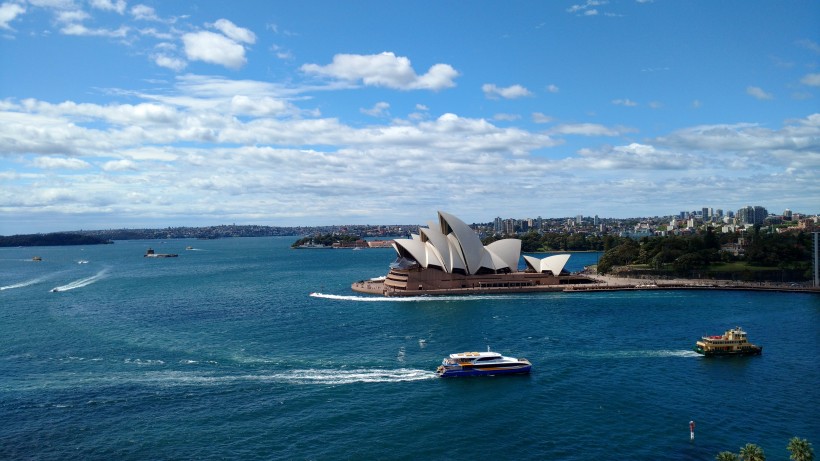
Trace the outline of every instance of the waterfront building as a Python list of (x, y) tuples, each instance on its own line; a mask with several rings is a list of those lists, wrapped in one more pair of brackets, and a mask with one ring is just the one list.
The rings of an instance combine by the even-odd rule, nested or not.
[(535, 291), (558, 291), (568, 284), (592, 283), (592, 279), (579, 275), (572, 275), (563, 270), (570, 255), (557, 255), (541, 259), (525, 256), (526, 269), (522, 272), (518, 269), (521, 253), (521, 240), (514, 238), (497, 240), (485, 246), (472, 228), (452, 214), (438, 211), (438, 223), (430, 222), (427, 227), (419, 227), (419, 234), (411, 234), (411, 239), (395, 239), (392, 244), (398, 258), (391, 264), (389, 273), (384, 277), (356, 282), (352, 286), (353, 291), (390, 296), (402, 296), (426, 294), (436, 294)]

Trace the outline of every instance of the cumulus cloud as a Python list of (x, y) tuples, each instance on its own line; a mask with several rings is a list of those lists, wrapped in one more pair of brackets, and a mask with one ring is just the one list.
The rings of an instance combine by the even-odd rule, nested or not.
[(233, 69), (238, 69), (246, 64), (245, 49), (241, 44), (224, 35), (208, 31), (202, 31), (184, 34), (182, 38), (185, 49), (185, 54), (189, 60), (196, 60), (224, 66)]
[(369, 108), (361, 108), (360, 112), (364, 114), (376, 117), (380, 117), (389, 115), (388, 111), (390, 104), (386, 102), (377, 102), (373, 107)]
[(636, 170), (679, 170), (691, 168), (696, 168), (702, 164), (703, 160), (694, 155), (665, 150), (658, 150), (655, 146), (637, 143), (632, 143), (624, 146), (606, 147), (599, 149), (583, 149), (578, 153), (583, 157), (579, 160), (573, 160), (569, 163), (577, 166), (587, 168), (609, 170), (623, 169)]
[(219, 19), (211, 26), (213, 27), (221, 32), (230, 39), (235, 41), (250, 44), (254, 44), (256, 40), (255, 34), (251, 31), (247, 29), (239, 27), (227, 19)]
[(9, 24), (19, 16), (25, 13), (26, 9), (22, 6), (16, 3), (4, 3), (0, 5), (0, 29), (13, 30)]
[(155, 11), (152, 7), (142, 4), (139, 4), (134, 6), (130, 9), (130, 13), (134, 18), (138, 20), (153, 21), (158, 21), (159, 19)]
[(173, 56), (171, 56), (164, 54), (160, 53), (153, 55), (154, 61), (158, 66), (167, 68), (178, 72), (184, 69), (187, 65), (186, 61)]
[(769, 93), (765, 92), (762, 88), (754, 86), (749, 86), (746, 90), (747, 94), (757, 99), (762, 100), (770, 100), (774, 97)]
[(481, 86), (486, 98), (493, 99), (503, 98), (506, 99), (515, 99), (523, 97), (532, 96), (532, 94), (529, 90), (522, 86), (517, 84), (507, 87), (499, 87), (494, 84), (485, 84)]
[[(793, 191), (817, 195), (814, 174), (820, 166), (820, 114), (787, 121), (777, 130), (754, 124), (696, 126), (639, 142), (626, 141), (601, 146), (589, 145), (572, 149), (549, 149), (565, 141), (555, 137), (624, 135), (630, 129), (591, 123), (565, 124), (535, 132), (506, 123), (448, 113), (437, 118), (404, 120), (358, 127), (319, 114), (302, 117), (277, 117), (292, 110), (280, 86), (265, 82), (183, 74), (172, 88), (160, 94), (133, 95), (144, 100), (133, 104), (51, 103), (35, 100), (0, 100), (0, 154), (46, 171), (36, 173), (60, 184), (48, 193), (32, 194), (29, 180), (10, 179), (3, 185), (4, 202), (12, 216), (30, 212), (35, 208), (62, 201), (52, 212), (63, 213), (98, 209), (104, 203), (112, 216), (157, 215), (161, 226), (178, 224), (181, 216), (191, 215), (202, 222), (220, 222), (228, 214), (246, 222), (284, 218), (300, 221), (349, 212), (359, 196), (379, 196), (384, 208), (375, 210), (377, 220), (392, 220), (390, 210), (408, 211), (407, 190), (414, 190), (414, 199), (426, 209), (446, 196), (451, 209), (475, 206), (474, 196), (484, 196), (478, 213), (520, 202), (520, 190), (508, 184), (534, 185), (542, 202), (560, 195), (571, 209), (593, 202), (608, 203), (607, 212), (628, 214), (636, 208), (616, 210), (612, 197), (647, 197), (673, 204), (674, 195), (683, 193), (711, 203), (717, 195), (731, 204), (755, 199), (754, 190), (778, 191), (778, 198)], [(537, 112), (532, 120), (549, 121), (549, 117)], [(383, 100), (371, 110), (391, 108)], [(395, 176), (396, 168), (415, 174)], [(152, 184), (152, 193), (144, 193), (146, 183)], [(430, 108), (417, 104), (416, 110), (427, 112)], [(26, 203), (16, 208), (8, 203)]]
[(231, 111), (235, 114), (257, 116), (255, 117), (272, 116), (285, 112), (289, 107), (285, 102), (268, 96), (254, 97), (254, 98), (244, 95), (236, 95), (231, 100)]
[(126, 8), (126, 4), (125, 0), (91, 0), (89, 4), (94, 8), (107, 11), (113, 11), (119, 14), (124, 14)]
[(120, 171), (129, 171), (127, 170), (135, 171), (138, 169), (136, 163), (130, 160), (126, 159), (119, 160), (115, 160), (106, 162), (100, 167), (105, 171), (111, 172)]
[(79, 170), (86, 169), (92, 167), (89, 163), (79, 159), (74, 158), (56, 157), (38, 157), (33, 160), (32, 165), (41, 169), (56, 169)]
[(367, 86), (375, 86), (403, 90), (416, 90), (420, 89), (439, 90), (456, 86), (454, 80), (460, 74), (448, 64), (434, 64), (424, 75), (417, 75), (408, 58), (396, 56), (393, 52), (384, 52), (379, 54), (371, 55), (338, 54), (334, 56), (332, 63), (324, 66), (316, 64), (304, 64), (300, 69), (305, 73), (355, 83), (360, 81)]

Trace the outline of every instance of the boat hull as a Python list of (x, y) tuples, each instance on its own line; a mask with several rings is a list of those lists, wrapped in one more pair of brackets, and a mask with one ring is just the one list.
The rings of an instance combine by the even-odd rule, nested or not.
[(753, 356), (762, 354), (762, 347), (736, 351), (706, 351), (699, 347), (692, 348), (694, 351), (707, 357), (730, 356)]
[(458, 377), (485, 376), (504, 375), (529, 374), (531, 370), (531, 365), (520, 365), (522, 366), (508, 367), (478, 368), (468, 367), (440, 368), (437, 372), (441, 378)]

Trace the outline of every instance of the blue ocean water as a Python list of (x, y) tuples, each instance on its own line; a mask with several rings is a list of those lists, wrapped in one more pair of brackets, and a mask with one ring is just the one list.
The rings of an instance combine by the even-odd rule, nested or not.
[[(343, 250), (290, 250), (293, 238), (247, 238), (215, 240), (123, 241), (103, 246), (0, 249), (0, 459), (402, 459), (711, 460), (719, 452), (756, 442), (771, 460), (788, 460), (787, 439), (798, 435), (820, 446), (820, 297), (806, 294), (705, 291), (570, 293), (395, 299), (371, 298), (350, 291), (351, 282), (385, 274), (394, 257), (393, 249)], [(432, 373), (446, 354), (468, 350), (484, 350), (489, 346), (500, 353), (531, 359), (534, 371), (528, 376), (439, 379)], [(690, 351), (700, 334), (718, 334), (740, 324), (765, 351), (761, 357), (707, 360)], [(571, 271), (596, 261), (597, 253), (580, 253), (569, 259)], [(142, 258), (148, 246), (160, 253), (179, 253), (176, 259)], [(689, 440), (688, 421), (696, 420), (696, 440)]]

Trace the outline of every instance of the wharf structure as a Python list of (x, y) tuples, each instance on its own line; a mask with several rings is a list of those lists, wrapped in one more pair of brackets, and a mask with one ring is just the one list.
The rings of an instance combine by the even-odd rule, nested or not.
[(438, 223), (430, 222), (427, 228), (419, 227), (419, 234), (413, 234), (410, 239), (396, 239), (391, 243), (398, 257), (390, 266), (389, 273), (385, 276), (353, 283), (351, 287), (356, 292), (388, 296), (405, 296), (494, 293), (561, 291), (571, 285), (594, 283), (592, 279), (582, 275), (572, 275), (563, 269), (571, 255), (556, 255), (541, 259), (524, 255), (525, 269), (521, 272), (518, 267), (521, 256), (521, 241), (517, 239), (502, 239), (484, 246), (476, 233), (465, 223), (451, 214), (438, 211)]

